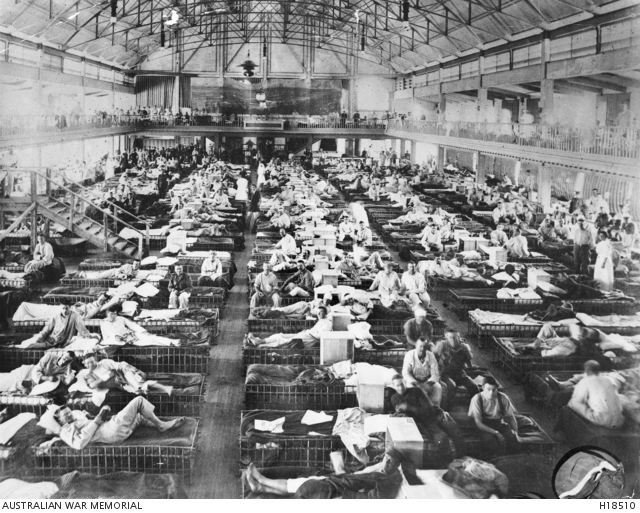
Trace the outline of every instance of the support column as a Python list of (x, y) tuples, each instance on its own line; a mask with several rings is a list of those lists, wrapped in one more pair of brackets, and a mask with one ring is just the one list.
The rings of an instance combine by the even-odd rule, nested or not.
[(359, 139), (354, 139), (353, 142), (353, 153), (355, 157), (359, 157), (361, 154), (361, 147), (360, 149), (361, 143), (360, 145), (361, 140)]
[(439, 109), (438, 121), (443, 123), (446, 119), (446, 94), (442, 93), (439, 96), (438, 111)]
[(410, 145), (411, 149), (410, 151), (411, 153), (411, 164), (413, 164), (417, 163), (417, 155), (416, 157), (417, 149), (417, 142), (412, 140)]
[(402, 139), (400, 141), (400, 146), (399, 157), (401, 160), (404, 156), (406, 149), (406, 140)]
[(219, 156), (220, 155), (221, 147), (221, 136), (219, 132), (215, 132), (214, 143), (215, 145), (214, 150), (214, 154), (218, 155)]
[(554, 122), (554, 79), (543, 79), (541, 82), (541, 95), (540, 99), (541, 117), (542, 124), (552, 125)]
[(438, 146), (438, 150), (437, 171), (442, 172), (444, 168), (445, 164), (446, 152), (446, 148), (442, 146)]
[(310, 135), (307, 137), (306, 148), (308, 152), (310, 152), (312, 151), (313, 143), (313, 137), (314, 136)]
[(480, 88), (482, 89), (478, 89), (478, 114), (477, 121), (481, 123), (485, 123), (487, 116), (486, 117), (488, 98), (488, 89), (484, 88)]
[(549, 211), (551, 203), (551, 186), (552, 180), (551, 169), (543, 163), (540, 166), (538, 176), (538, 196), (537, 200), (542, 206), (545, 213)]

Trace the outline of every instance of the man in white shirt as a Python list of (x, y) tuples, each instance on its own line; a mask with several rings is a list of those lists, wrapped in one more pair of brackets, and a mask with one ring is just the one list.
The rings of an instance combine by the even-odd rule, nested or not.
[(508, 251), (509, 256), (517, 258), (526, 258), (530, 256), (528, 249), (528, 242), (526, 238), (521, 234), (521, 230), (519, 228), (515, 228), (513, 237), (507, 241), (504, 245)]
[(416, 342), (416, 348), (406, 352), (403, 363), (402, 375), (404, 380), (408, 387), (416, 387), (420, 388), (424, 391), (435, 406), (440, 406), (443, 395), (443, 388), (440, 382), (440, 373), (437, 361), (432, 352), (427, 349), (428, 345), (427, 341), (419, 338)]
[(431, 226), (431, 228), (426, 230), (420, 242), (427, 251), (442, 251), (443, 249), (441, 234), (436, 225), (435, 224)]
[(609, 378), (600, 375), (600, 365), (597, 361), (589, 360), (584, 365), (586, 376), (575, 386), (572, 397), (568, 406), (583, 418), (596, 425), (611, 428), (620, 428), (624, 423), (623, 408), (615, 386)]
[(339, 225), (339, 233), (338, 240), (343, 241), (347, 235), (350, 239), (354, 239), (356, 227), (354, 223), (350, 216), (346, 216)]
[(491, 232), (490, 238), (493, 246), (504, 246), (508, 240), (508, 237), (504, 231), (502, 224), (498, 224), (495, 230)]
[(507, 213), (502, 200), (499, 200), (496, 207), (493, 211), (492, 215), (494, 223), (497, 226), (499, 223), (507, 221), (506, 220)]
[(37, 243), (34, 250), (34, 259), (25, 265), (25, 272), (27, 273), (46, 267), (52, 263), (54, 256), (53, 248), (50, 243), (46, 242), (44, 234), (38, 234), (37, 239)]
[[(154, 413), (155, 407), (146, 399), (142, 397), (136, 397), (130, 401), (126, 407), (108, 421), (106, 419), (110, 413), (110, 407), (103, 406), (97, 416), (91, 421), (84, 412), (73, 412), (67, 407), (60, 408), (54, 416), (61, 425), (60, 439), (75, 450), (81, 450), (92, 442), (96, 443), (115, 444), (120, 443), (128, 439), (138, 427), (144, 424), (153, 426), (161, 432), (165, 432), (179, 427), (184, 424), (186, 419), (182, 417), (164, 422), (157, 418)], [(53, 439), (50, 443), (57, 439)]]
[(356, 243), (363, 246), (370, 246), (373, 242), (373, 238), (371, 229), (365, 225), (364, 221), (360, 221), (355, 236)]
[(250, 302), (250, 308), (253, 309), (265, 303), (270, 303), (275, 307), (280, 307), (281, 298), (279, 294), (278, 281), (276, 276), (272, 271), (272, 266), (268, 263), (263, 263), (263, 272), (257, 275), (255, 279), (254, 286), (256, 291), (253, 295)]
[(401, 282), (405, 289), (406, 293), (414, 308), (421, 305), (425, 308), (428, 308), (430, 304), (430, 297), (426, 289), (426, 281), (424, 275), (417, 272), (415, 263), (411, 262), (408, 265), (408, 270), (402, 274)]
[(279, 206), (276, 213), (272, 217), (270, 222), (271, 226), (278, 228), (285, 228), (285, 229), (289, 228), (291, 224), (291, 220), (288, 214), (284, 210), (284, 206)]
[(287, 233), (285, 229), (280, 229), (281, 240), (275, 244), (271, 250), (267, 250), (267, 252), (271, 251), (273, 253), (270, 259), (270, 265), (275, 266), (284, 262), (287, 262), (297, 254), (297, 245), (295, 239), (291, 234)]
[(264, 339), (257, 337), (250, 333), (246, 337), (246, 342), (251, 345), (262, 347), (279, 347), (288, 344), (291, 340), (298, 339), (302, 341), (305, 349), (309, 348), (318, 347), (320, 343), (320, 339), (323, 333), (333, 331), (333, 321), (327, 318), (328, 310), (326, 306), (322, 305), (317, 308), (318, 320), (312, 328), (295, 334), (285, 334), (281, 333), (272, 335)]
[(382, 305), (390, 309), (396, 302), (401, 300), (407, 302), (406, 298), (401, 297), (402, 285), (396, 272), (392, 270), (392, 263), (385, 263), (383, 271), (378, 272), (369, 290), (371, 291), (378, 290), (380, 294), (380, 300)]
[(211, 251), (208, 258), (203, 261), (201, 268), (201, 275), (197, 285), (204, 286), (205, 283), (210, 285), (223, 274), (222, 264), (215, 251)]

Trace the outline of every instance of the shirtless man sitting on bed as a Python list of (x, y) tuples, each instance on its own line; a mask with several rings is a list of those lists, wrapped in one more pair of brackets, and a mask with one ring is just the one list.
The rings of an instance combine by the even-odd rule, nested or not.
[[(162, 421), (155, 416), (154, 411), (155, 407), (143, 397), (136, 397), (119, 413), (107, 420), (110, 410), (109, 406), (103, 406), (97, 416), (93, 419), (89, 419), (85, 412), (79, 411), (73, 412), (67, 407), (59, 409), (54, 416), (61, 426), (60, 439), (73, 449), (81, 450), (91, 442), (98, 443), (116, 444), (126, 441), (141, 424), (155, 427), (158, 431), (165, 432), (177, 428), (185, 423), (185, 418), (181, 417), (170, 421)], [(54, 439), (48, 443), (52, 443), (58, 439)]]

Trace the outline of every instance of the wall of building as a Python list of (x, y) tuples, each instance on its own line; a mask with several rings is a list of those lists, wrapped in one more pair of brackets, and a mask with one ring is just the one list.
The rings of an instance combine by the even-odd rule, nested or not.
[(379, 118), (385, 112), (390, 109), (390, 99), (393, 93), (394, 80), (374, 77), (362, 77), (355, 80), (356, 109), (361, 112), (377, 112)]

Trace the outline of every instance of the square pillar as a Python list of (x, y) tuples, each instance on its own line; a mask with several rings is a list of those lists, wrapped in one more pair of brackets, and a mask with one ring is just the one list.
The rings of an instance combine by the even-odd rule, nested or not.
[(554, 79), (543, 79), (541, 82), (541, 95), (540, 100), (541, 116), (541, 120), (543, 124), (553, 125), (554, 121)]
[(486, 115), (488, 99), (488, 89), (484, 88), (480, 88), (482, 89), (478, 89), (478, 112), (477, 121), (481, 123), (486, 123)]
[(437, 170), (442, 172), (445, 166), (446, 158), (446, 148), (442, 146), (439, 146), (438, 149)]
[(538, 190), (537, 192), (538, 196), (537, 201), (543, 206), (543, 212), (547, 213), (549, 211), (551, 203), (551, 184), (552, 182), (551, 169), (543, 163), (540, 166), (538, 176)]
[(410, 151), (411, 160), (410, 160), (413, 165), (417, 162), (416, 152), (417, 154), (417, 142), (412, 140), (410, 146), (411, 150)]

